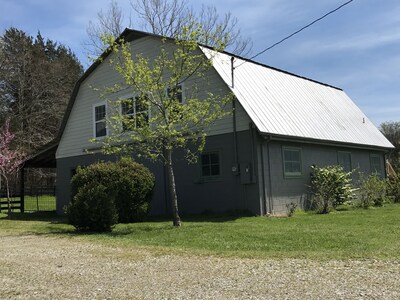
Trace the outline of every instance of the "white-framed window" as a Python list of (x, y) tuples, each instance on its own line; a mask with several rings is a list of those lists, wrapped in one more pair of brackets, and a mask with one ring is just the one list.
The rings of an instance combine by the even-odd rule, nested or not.
[(167, 97), (170, 99), (174, 99), (178, 101), (179, 103), (183, 104), (185, 99), (184, 98), (184, 88), (183, 83), (182, 83), (173, 87), (169, 87), (166, 89)]
[(149, 121), (149, 105), (148, 101), (145, 96), (141, 98), (140, 96), (135, 96), (121, 101), (122, 127), (123, 131), (128, 131), (148, 125)]
[(382, 171), (381, 156), (377, 154), (371, 154), (370, 157), (370, 169), (371, 173), (379, 175), (382, 175)]
[(94, 137), (97, 138), (103, 137), (107, 136), (107, 129), (106, 120), (107, 112), (107, 108), (105, 103), (101, 103), (99, 104), (95, 104), (93, 107), (93, 122)]
[(206, 178), (211, 178), (220, 176), (220, 155), (219, 151), (209, 151), (211, 152), (206, 152), (202, 153), (200, 157), (201, 171), (201, 177)]
[(351, 152), (342, 151), (338, 151), (338, 164), (342, 166), (344, 171), (349, 172), (352, 170), (351, 157)]
[(301, 149), (299, 148), (288, 147), (284, 147), (282, 148), (283, 156), (283, 162), (284, 176), (287, 177), (298, 177), (302, 175), (302, 166), (301, 153)]

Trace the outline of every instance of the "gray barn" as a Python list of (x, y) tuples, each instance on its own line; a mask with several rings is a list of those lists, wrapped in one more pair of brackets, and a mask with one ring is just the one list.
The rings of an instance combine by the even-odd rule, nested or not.
[[(232, 92), (236, 98), (232, 104), (235, 108), (233, 114), (217, 122), (209, 130), (205, 149), (197, 165), (187, 165), (183, 160), (177, 160), (176, 175), (179, 206), (182, 213), (198, 213), (206, 211), (248, 210), (257, 215), (269, 213), (277, 214), (286, 213), (286, 204), (292, 202), (303, 203), (307, 197), (307, 185), (310, 179), (310, 165), (342, 165), (348, 170), (356, 168), (363, 172), (377, 172), (385, 177), (385, 153), (392, 145), (341, 89), (232, 55), (228, 53), (216, 53), (200, 46), (199, 51), (213, 60), (213, 68), (209, 71), (203, 92), (225, 93)], [(98, 153), (87, 155), (87, 150), (96, 147), (89, 141), (96, 137), (94, 112), (101, 110), (107, 111), (107, 105), (101, 100), (93, 87), (108, 87), (121, 80), (108, 62), (109, 56), (106, 52), (103, 61), (93, 64), (78, 82), (72, 96), (57, 140), (58, 146), (56, 153), (57, 167), (57, 209), (60, 214), (70, 199), (70, 180), (77, 165), (87, 165), (101, 159), (114, 159)], [(126, 29), (122, 35), (131, 45), (133, 53), (140, 53), (149, 58), (155, 57), (160, 47), (161, 37), (147, 33)], [(145, 163), (156, 174), (156, 186), (152, 202), (152, 214), (170, 213), (170, 203), (166, 189), (167, 179), (163, 165)], [(184, 83), (183, 91), (192, 85), (191, 79)], [(116, 98), (133, 96), (121, 93)], [(234, 69), (232, 82), (232, 60)]]

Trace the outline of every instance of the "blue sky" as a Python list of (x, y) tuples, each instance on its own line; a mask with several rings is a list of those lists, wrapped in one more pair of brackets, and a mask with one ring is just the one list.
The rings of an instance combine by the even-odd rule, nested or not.
[[(353, 2), (280, 45), (259, 56), (254, 60), (342, 88), (377, 126), (385, 121), (400, 121), (400, 2), (396, 0), (354, 0)], [(97, 12), (101, 9), (106, 10), (110, 0), (70, 0), (66, 1), (48, 0), (0, 0), (0, 29), (3, 31), (11, 26), (21, 29), (31, 35), (35, 35), (39, 29), (43, 36), (60, 42), (70, 47), (87, 68), (88, 63), (83, 45), (86, 38), (86, 28), (90, 20), (95, 20)], [(331, 10), (342, 4), (346, 0), (221, 0), (217, 1), (203, 0), (203, 4), (216, 6), (219, 13), (230, 12), (239, 19), (239, 26), (243, 35), (249, 36), (253, 41), (253, 54), (257, 53)], [(117, 1), (129, 16), (129, 0)], [(194, 6), (201, 2), (191, 0)]]

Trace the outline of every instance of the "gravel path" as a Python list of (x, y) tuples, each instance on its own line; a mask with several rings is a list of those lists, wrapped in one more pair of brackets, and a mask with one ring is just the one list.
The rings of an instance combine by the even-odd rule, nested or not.
[(16, 237), (10, 236), (0, 237), (0, 299), (7, 299), (400, 299), (400, 262), (371, 260), (355, 261), (328, 261), (324, 262), (299, 259), (267, 260), (171, 255), (155, 255), (142, 249), (111, 247), (85, 242), (72, 238), (59, 238), (29, 235)]

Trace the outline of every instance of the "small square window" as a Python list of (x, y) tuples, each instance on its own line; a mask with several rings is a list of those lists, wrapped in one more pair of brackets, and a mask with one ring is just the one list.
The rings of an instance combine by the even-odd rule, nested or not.
[(301, 149), (295, 148), (283, 148), (283, 158), (284, 176), (287, 177), (297, 177), (302, 175), (302, 170), (301, 153)]
[(201, 154), (201, 176), (204, 177), (212, 177), (219, 176), (220, 174), (220, 161), (219, 152), (209, 152)]

